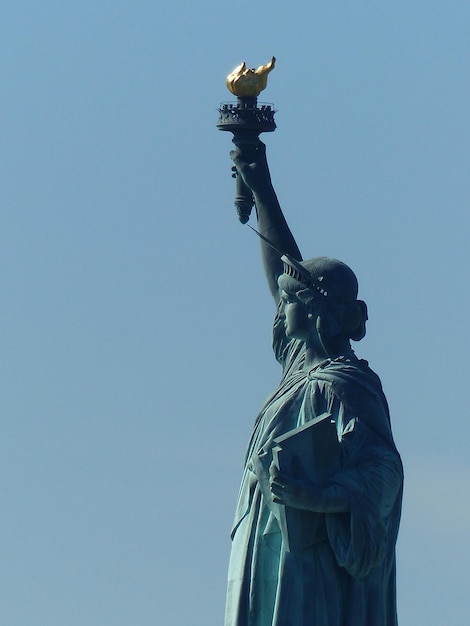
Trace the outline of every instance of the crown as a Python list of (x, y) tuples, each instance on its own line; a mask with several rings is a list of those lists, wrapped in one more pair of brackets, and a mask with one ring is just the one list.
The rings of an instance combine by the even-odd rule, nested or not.
[(332, 296), (331, 292), (323, 288), (320, 283), (323, 279), (322, 275), (316, 279), (312, 275), (312, 274), (297, 261), (288, 255), (283, 255), (281, 259), (283, 263), (283, 273), (293, 278), (324, 297)]

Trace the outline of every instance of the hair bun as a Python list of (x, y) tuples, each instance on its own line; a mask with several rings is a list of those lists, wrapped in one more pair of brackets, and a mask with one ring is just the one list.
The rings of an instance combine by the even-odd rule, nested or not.
[(366, 303), (361, 300), (356, 300), (346, 304), (343, 315), (341, 324), (343, 332), (351, 339), (355, 341), (361, 340), (366, 335), (366, 322), (368, 318), (367, 307)]

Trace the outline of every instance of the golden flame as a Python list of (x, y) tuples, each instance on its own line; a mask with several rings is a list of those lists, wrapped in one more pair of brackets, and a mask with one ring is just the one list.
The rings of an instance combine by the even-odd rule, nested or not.
[(235, 68), (227, 77), (226, 84), (230, 92), (236, 96), (247, 97), (257, 97), (261, 91), (265, 89), (267, 84), (267, 77), (270, 71), (274, 68), (275, 62), (275, 56), (271, 60), (268, 64), (260, 66), (256, 69), (247, 69), (245, 62)]

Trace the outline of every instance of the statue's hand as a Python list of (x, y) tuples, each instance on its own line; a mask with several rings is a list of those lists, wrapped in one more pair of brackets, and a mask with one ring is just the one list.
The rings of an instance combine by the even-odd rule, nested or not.
[(293, 479), (282, 474), (272, 462), (270, 469), (270, 486), (273, 497), (273, 502), (295, 508), (317, 512), (339, 512), (348, 510), (347, 499), (347, 495), (340, 486), (320, 487), (312, 482), (304, 479)]
[(315, 503), (319, 500), (319, 488), (311, 483), (306, 483), (305, 481), (288, 477), (279, 472), (273, 462), (270, 467), (270, 486), (274, 502), (288, 506), (301, 509), (314, 510)]
[(230, 152), (230, 156), (235, 165), (236, 172), (240, 175), (247, 186), (255, 193), (261, 193), (264, 191), (272, 189), (272, 184), (266, 157), (266, 146), (260, 140), (256, 144), (252, 144), (237, 146), (237, 149)]

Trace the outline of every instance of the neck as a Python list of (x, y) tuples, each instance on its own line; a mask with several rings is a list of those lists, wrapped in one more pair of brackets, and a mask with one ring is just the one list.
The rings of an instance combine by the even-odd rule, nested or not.
[(306, 341), (306, 355), (304, 367), (310, 369), (327, 359), (331, 359), (333, 360), (341, 356), (351, 356), (353, 351), (348, 340), (342, 338), (336, 341), (331, 341), (326, 345), (324, 346), (317, 335), (316, 337), (310, 338)]
[(306, 349), (305, 368), (311, 368), (317, 365), (326, 359), (331, 357), (330, 351), (323, 344), (318, 333), (314, 332), (307, 338), (306, 343)]

